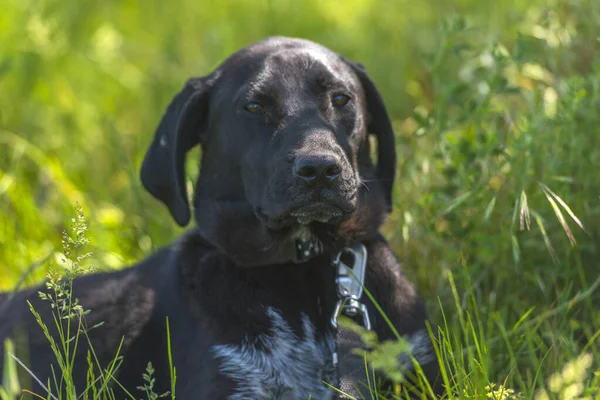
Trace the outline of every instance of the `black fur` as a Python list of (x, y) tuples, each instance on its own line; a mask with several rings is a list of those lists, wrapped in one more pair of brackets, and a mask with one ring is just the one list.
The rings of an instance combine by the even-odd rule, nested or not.
[[(403, 277), (399, 263), (378, 231), (391, 206), (396, 163), (393, 130), (381, 97), (363, 68), (310, 41), (277, 37), (267, 39), (238, 51), (207, 77), (190, 79), (169, 105), (144, 160), (141, 172), (142, 183), (153, 196), (165, 203), (176, 222), (184, 227), (191, 218), (185, 185), (185, 153), (199, 143), (204, 151), (193, 203), (196, 226), (176, 242), (126, 270), (77, 278), (73, 294), (90, 313), (86, 325), (104, 324), (88, 333), (103, 367), (112, 360), (121, 341), (124, 361), (115, 379), (136, 397), (147, 361), (153, 362), (158, 392), (170, 390), (165, 321), (169, 318), (174, 362), (177, 369), (177, 397), (181, 399), (222, 399), (236, 391), (236, 383), (221, 373), (211, 350), (212, 346), (252, 340), (272, 327), (265, 307), (275, 307), (298, 335), (302, 336), (302, 315), (308, 316), (319, 338), (330, 330), (329, 322), (336, 300), (332, 253), (361, 240), (369, 250), (366, 284), (401, 335), (410, 334), (426, 328), (426, 312), (412, 285)], [(44, 383), (51, 375), (51, 365), (56, 363), (49, 347), (26, 304), (27, 299), (52, 327), (49, 304), (39, 299), (35, 290), (20, 292), (8, 304), (0, 296), (0, 339), (13, 336), (28, 346), (30, 368)], [(300, 231), (309, 231), (323, 242), (326, 253), (298, 266), (290, 262), (290, 247)], [(317, 163), (334, 159), (337, 169), (319, 184), (307, 183), (297, 177), (297, 160), (301, 158)], [(82, 339), (75, 364), (77, 389), (85, 388), (86, 344)], [(379, 339), (393, 339), (391, 330), (367, 300)], [(378, 139), (378, 162), (372, 165), (367, 134), (372, 134)], [(435, 361), (423, 367), (433, 382), (437, 376)], [(332, 98), (340, 93), (349, 97), (348, 104), (332, 104)], [(262, 110), (253, 114), (244, 108), (250, 102), (260, 103)], [(42, 389), (35, 384), (28, 388), (45, 396)], [(299, 224), (298, 209), (308, 220)]]

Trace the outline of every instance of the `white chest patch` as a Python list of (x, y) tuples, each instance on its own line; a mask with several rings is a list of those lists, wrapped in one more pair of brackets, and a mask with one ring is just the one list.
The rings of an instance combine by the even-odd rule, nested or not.
[(239, 345), (217, 345), (212, 348), (216, 359), (220, 361), (220, 371), (236, 383), (235, 393), (228, 400), (262, 399), (267, 400), (308, 400), (310, 395), (314, 400), (330, 400), (333, 396), (333, 391), (322, 381), (331, 382), (333, 369), (331, 362), (331, 350), (334, 340), (333, 336), (317, 341), (315, 337), (315, 329), (306, 315), (302, 315), (304, 335), (301, 339), (283, 318), (280, 312), (269, 307), (266, 314), (272, 319), (272, 329), (267, 333), (259, 335), (256, 341), (260, 346), (245, 340)]

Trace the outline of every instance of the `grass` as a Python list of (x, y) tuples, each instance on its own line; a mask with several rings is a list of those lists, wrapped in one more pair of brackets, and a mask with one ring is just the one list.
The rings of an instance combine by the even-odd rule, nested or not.
[[(600, 242), (600, 61), (600, 5), (591, 0), (506, 1), (500, 2), (426, 0), (421, 2), (370, 0), (353, 0), (346, 4), (319, 1), (217, 2), (152, 2), (140, 9), (132, 2), (3, 1), (0, 19), (0, 186), (0, 291), (40, 283), (52, 265), (63, 265), (62, 235), (76, 201), (84, 208), (92, 241), (84, 246), (92, 255), (84, 262), (102, 269), (118, 269), (136, 261), (181, 233), (161, 206), (143, 191), (136, 177), (145, 148), (168, 101), (188, 76), (208, 72), (233, 50), (272, 33), (313, 39), (365, 64), (381, 90), (396, 127), (399, 160), (394, 212), (383, 230), (427, 303), (433, 320), (442, 327), (437, 352), (451, 398), (595, 398), (599, 396), (600, 344), (600, 290), (598, 253)], [(8, 398), (21, 389), (10, 373), (3, 378), (1, 396)], [(70, 363), (64, 338), (54, 338), (67, 370)], [(197, 164), (197, 150), (189, 157), (188, 170), (192, 182)], [(78, 310), (75, 317), (62, 321), (80, 324)], [(141, 388), (151, 383), (140, 376)]]

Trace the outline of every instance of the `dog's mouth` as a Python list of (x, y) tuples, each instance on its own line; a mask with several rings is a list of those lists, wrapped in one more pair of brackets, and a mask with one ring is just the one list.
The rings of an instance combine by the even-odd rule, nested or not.
[(279, 229), (296, 225), (307, 225), (316, 222), (324, 224), (334, 224), (342, 221), (353, 213), (356, 208), (355, 202), (344, 203), (342, 204), (328, 202), (318, 201), (293, 206), (275, 213), (270, 213), (259, 207), (255, 208), (255, 211), (260, 220), (264, 223), (271, 229)]
[(316, 203), (297, 208), (290, 212), (289, 215), (302, 225), (307, 225), (313, 222), (327, 223), (335, 219), (341, 218), (344, 214), (343, 210), (338, 207), (322, 203)]

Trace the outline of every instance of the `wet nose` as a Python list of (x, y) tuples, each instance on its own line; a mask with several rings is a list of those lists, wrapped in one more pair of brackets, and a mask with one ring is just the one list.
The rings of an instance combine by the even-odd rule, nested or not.
[(323, 154), (321, 155), (313, 155), (299, 156), (295, 161), (293, 171), (296, 178), (309, 184), (312, 186), (325, 186), (330, 184), (338, 178), (342, 169), (340, 163), (339, 158), (333, 154)]

